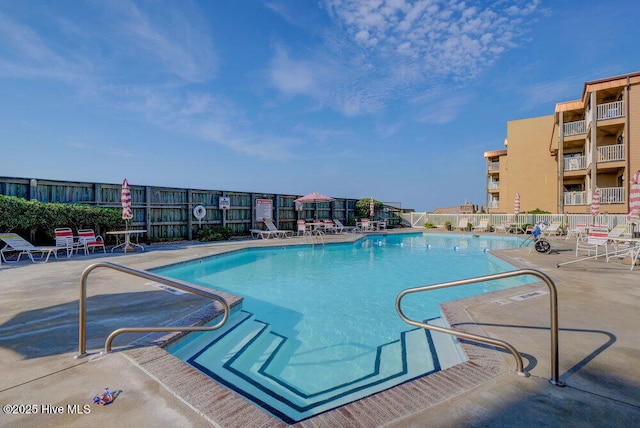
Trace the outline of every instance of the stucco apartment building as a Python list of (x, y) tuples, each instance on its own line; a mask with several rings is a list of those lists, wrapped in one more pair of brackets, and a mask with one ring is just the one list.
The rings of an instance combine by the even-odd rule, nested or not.
[(640, 167), (640, 72), (586, 82), (580, 99), (557, 103), (554, 115), (511, 121), (507, 122), (507, 137), (504, 142), (506, 149), (485, 152), (487, 167), (486, 207), (489, 213), (513, 213), (516, 192), (520, 194), (520, 211), (524, 212), (539, 209), (555, 213), (590, 213), (592, 196), (595, 188), (599, 188), (601, 197), (600, 213), (623, 214), (628, 212), (628, 199), (631, 177)]

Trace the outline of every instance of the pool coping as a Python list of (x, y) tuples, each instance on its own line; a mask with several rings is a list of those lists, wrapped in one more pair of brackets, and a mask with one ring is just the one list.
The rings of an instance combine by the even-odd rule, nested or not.
[[(355, 423), (359, 426), (379, 426), (395, 422), (468, 391), (492, 379), (510, 372), (515, 376), (514, 363), (505, 360), (497, 348), (464, 340), (459, 340), (460, 348), (467, 358), (467, 361), (441, 371), (412, 380), (298, 422), (290, 426), (349, 426)], [(185, 333), (156, 333), (143, 337), (132, 344), (132, 348), (122, 351), (126, 358), (213, 425), (221, 426), (285, 426), (289, 425), (166, 351), (163, 347), (178, 340)], [(467, 310), (472, 306), (495, 302), (547, 288), (541, 281), (534, 283), (483, 294), (441, 304), (441, 315), (452, 328), (476, 335), (486, 335)], [(214, 305), (207, 305), (179, 321), (177, 325), (188, 326), (205, 324), (221, 314), (221, 310)], [(231, 295), (233, 309), (240, 307), (243, 298)], [(507, 263), (513, 265), (515, 260), (511, 259)], [(492, 255), (501, 258), (499, 252)]]

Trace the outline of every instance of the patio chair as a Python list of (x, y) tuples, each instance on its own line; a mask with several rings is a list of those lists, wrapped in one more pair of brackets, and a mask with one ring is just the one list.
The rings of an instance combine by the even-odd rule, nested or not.
[(103, 238), (99, 235), (96, 236), (93, 229), (82, 229), (78, 231), (78, 248), (82, 247), (84, 251), (85, 255), (87, 255), (90, 249), (94, 253), (96, 248), (102, 248), (104, 253), (106, 253), (106, 249), (105, 244)]
[(332, 220), (327, 219), (325, 220), (324, 221), (324, 232), (333, 234), (338, 233), (336, 225), (334, 224)]
[(56, 248), (57, 248), (56, 252), (63, 249), (67, 251), (67, 258), (71, 257), (74, 251), (77, 252), (78, 246), (78, 242), (76, 241), (71, 228), (56, 228), (54, 229)]
[(573, 237), (579, 237), (584, 235), (586, 230), (586, 223), (579, 223), (573, 228), (569, 229), (567, 233), (566, 240), (567, 240)]
[(589, 228), (587, 236), (578, 236), (576, 242), (576, 256), (578, 256), (580, 251), (586, 251), (588, 256), (591, 256), (591, 251), (595, 251), (595, 256), (598, 256), (599, 249), (604, 249), (604, 255), (608, 256), (608, 247), (609, 237), (608, 228), (605, 226), (593, 226)]
[(311, 234), (312, 231), (310, 227), (307, 226), (305, 220), (298, 220), (297, 223), (297, 234), (298, 236)]
[(481, 219), (478, 225), (473, 227), (472, 229), (473, 231), (482, 232), (486, 232), (488, 227), (488, 219), (483, 219), (482, 221)]
[(40, 259), (45, 259), (41, 263), (46, 263), (49, 259), (50, 255), (53, 253), (57, 260), (57, 251), (61, 248), (55, 247), (39, 246), (35, 246), (17, 234), (13, 233), (0, 233), (0, 240), (7, 244), (0, 251), (0, 259), (6, 263), (9, 261), (6, 258), (5, 253), (9, 253), (14, 252), (18, 253), (17, 258), (15, 262), (19, 261), (22, 255), (26, 255), (35, 263), (33, 255), (34, 253), (38, 253), (41, 255)]
[(366, 232), (371, 230), (371, 224), (369, 219), (361, 219), (361, 220), (358, 224), (357, 222), (356, 231), (359, 232)]
[(377, 230), (386, 230), (387, 221), (388, 220), (384, 219), (380, 221), (378, 221), (377, 226)]

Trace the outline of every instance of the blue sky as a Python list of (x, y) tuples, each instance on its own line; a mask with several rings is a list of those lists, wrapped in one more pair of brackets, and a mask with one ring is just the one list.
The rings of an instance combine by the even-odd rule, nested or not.
[(584, 82), (640, 70), (640, 2), (620, 1), (447, 1), (363, 0), (75, 1), (0, 0), (0, 176), (120, 183), (125, 176), (130, 184), (277, 193), (300, 195), (315, 191), (338, 197), (371, 197), (421, 211), (468, 202), (485, 203), (485, 151), (503, 149), (507, 121), (553, 114), (556, 102), (580, 98)]

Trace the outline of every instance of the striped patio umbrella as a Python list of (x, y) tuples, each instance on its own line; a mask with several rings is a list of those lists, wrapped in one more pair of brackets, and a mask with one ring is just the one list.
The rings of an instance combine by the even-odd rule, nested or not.
[(627, 222), (634, 224), (640, 224), (640, 170), (633, 175), (631, 181), (631, 185), (629, 195), (629, 213), (627, 217)]
[(370, 217), (372, 220), (375, 214), (374, 200), (372, 196), (370, 199), (369, 209), (370, 209)]
[(516, 216), (519, 215), (520, 209), (520, 197), (519, 193), (516, 193), (514, 205), (514, 213)]
[(131, 202), (132, 200), (129, 186), (126, 177), (122, 184), (121, 198), (122, 210), (122, 219), (127, 221), (133, 218), (133, 214), (131, 206)]
[(600, 204), (600, 190), (599, 188), (595, 188), (593, 192), (592, 198), (591, 209), (591, 213), (593, 217), (594, 215), (594, 222), (593, 222), (595, 225), (595, 217), (599, 214)]

